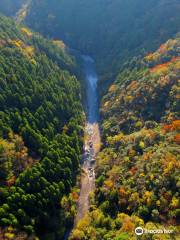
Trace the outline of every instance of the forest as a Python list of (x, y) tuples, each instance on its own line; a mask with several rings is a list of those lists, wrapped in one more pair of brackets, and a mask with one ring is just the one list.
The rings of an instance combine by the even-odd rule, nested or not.
[[(174, 231), (174, 235), (159, 235), (159, 238), (151, 238), (160, 240), (171, 239), (179, 239), (175, 237), (179, 231), (178, 224), (180, 213), (179, 205), (180, 169), (180, 156), (179, 152), (180, 136), (180, 122), (179, 118), (180, 106), (180, 97), (179, 99), (180, 87), (179, 77), (180, 69), (180, 58), (179, 54), (180, 44), (180, 38), (178, 34), (174, 39), (169, 40), (158, 48), (158, 50), (145, 56), (133, 59), (123, 66), (123, 70), (117, 77), (114, 83), (109, 87), (108, 92), (102, 100), (100, 111), (101, 115), (102, 137), (103, 144), (96, 161), (96, 188), (91, 197), (91, 205), (89, 214), (80, 221), (73, 233), (70, 240), (83, 239), (114, 239), (118, 240), (127, 239), (137, 239), (133, 232), (134, 228), (140, 226), (147, 229), (161, 229), (164, 224)], [(152, 239), (145, 235), (140, 239)]]
[[(180, 79), (180, 0), (90, 0), (0, 0), (0, 240), (137, 240), (179, 240), (180, 200)], [(83, 183), (89, 199), (84, 204), (88, 209), (78, 222), (76, 221), (79, 211)], [(135, 233), (137, 226), (149, 230), (169, 229), (167, 234), (144, 234), (138, 237)], [(87, 106), (88, 86), (94, 87), (98, 106)], [(88, 85), (83, 58), (88, 58), (95, 73), (86, 68), (93, 85)], [(96, 122), (90, 123), (88, 117), (90, 107), (99, 108)], [(86, 170), (83, 164), (90, 160), (96, 162)], [(92, 191), (88, 192), (88, 182), (92, 182)], [(97, 86), (93, 81), (97, 79)]]
[(61, 198), (70, 191), (71, 187), (75, 184), (75, 177), (79, 169), (79, 165), (82, 148), (83, 122), (83, 114), (80, 93), (80, 85), (73, 72), (75, 72), (75, 66), (73, 58), (67, 53), (65, 49), (53, 42), (45, 39), (39, 35), (32, 33), (29, 29), (16, 26), (13, 21), (6, 18), (7, 17), (0, 16), (0, 111), (0, 180), (1, 184), (0, 191), (0, 226), (10, 226), (14, 228), (20, 228), (30, 234), (38, 230), (38, 233), (46, 225), (47, 234), (51, 235), (51, 230), (57, 238), (62, 237), (66, 228), (63, 215), (65, 215), (60, 205)]
[(99, 89), (103, 96), (107, 87), (116, 76), (123, 63), (132, 57), (141, 54), (147, 51), (154, 51), (163, 42), (164, 42), (179, 31), (180, 13), (180, 5), (178, 0), (150, 0), (146, 1), (142, 0), (93, 0), (89, 1), (75, 0), (55, 0), (51, 1), (47, 0), (42, 1), (38, 0), (33, 0), (30, 5), (30, 9), (25, 20), (26, 24), (36, 31), (40, 32), (44, 35), (54, 38), (60, 38), (72, 48), (77, 49), (84, 53), (91, 55), (96, 61), (96, 65), (100, 80)]
[(29, 8), (23, 22), (35, 31), (39, 32), (45, 36), (55, 39), (61, 38), (70, 48), (75, 49), (85, 54), (92, 56), (96, 61), (96, 65), (100, 80), (99, 93), (103, 96), (111, 82), (117, 75), (122, 64), (126, 61), (130, 60), (133, 56), (142, 55), (147, 51), (155, 51), (161, 43), (167, 40), (179, 31), (180, 14), (179, 16), (180, 7), (179, 0), (151, 0), (147, 1), (141, 0), (93, 0), (89, 1), (75, 0), (51, 0), (53, 1), (45, 0), (14, 0), (1, 0), (0, 7), (2, 12), (7, 15), (12, 16), (22, 4), (29, 2)]

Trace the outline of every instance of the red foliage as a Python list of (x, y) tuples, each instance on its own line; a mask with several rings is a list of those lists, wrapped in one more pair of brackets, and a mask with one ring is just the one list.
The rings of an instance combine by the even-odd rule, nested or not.
[(176, 120), (174, 121), (170, 124), (168, 124), (164, 125), (162, 129), (166, 132), (175, 131), (176, 130), (180, 130), (180, 120)]
[(155, 72), (162, 69), (167, 67), (172, 63), (180, 59), (180, 57), (173, 57), (170, 61), (162, 64), (159, 64), (155, 66), (152, 68), (150, 68), (150, 72)]
[(173, 131), (174, 130), (180, 130), (180, 120), (176, 120), (172, 122)]
[(159, 51), (162, 53), (164, 53), (167, 49), (166, 45), (164, 44), (163, 44), (159, 47)]
[(150, 69), (150, 72), (154, 73), (155, 72), (169, 66), (171, 63), (172, 62), (165, 62), (167, 63), (159, 64)]
[(137, 172), (137, 168), (136, 167), (132, 167), (130, 170), (130, 171), (132, 174), (133, 175)]
[(180, 145), (180, 134), (178, 134), (174, 137), (174, 141), (175, 143)]
[(171, 124), (167, 124), (165, 125), (164, 125), (162, 129), (164, 130), (162, 131), (168, 132), (172, 131), (172, 125)]
[(122, 187), (124, 186), (120, 187), (119, 191), (119, 195), (122, 197), (126, 196), (127, 194), (127, 193), (124, 187)]
[(173, 57), (171, 60), (171, 62), (176, 62), (174, 61), (180, 60), (180, 57)]
[(74, 201), (78, 201), (79, 197), (78, 193), (74, 192), (72, 192), (72, 197)]

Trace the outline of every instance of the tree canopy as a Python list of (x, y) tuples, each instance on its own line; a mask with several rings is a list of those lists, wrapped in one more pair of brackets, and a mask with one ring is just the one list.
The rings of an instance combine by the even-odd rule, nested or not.
[(81, 156), (83, 131), (82, 127), (83, 123), (83, 114), (81, 102), (80, 84), (73, 73), (77, 73), (74, 60), (67, 52), (65, 48), (54, 42), (45, 39), (38, 34), (32, 32), (23, 26), (18, 26), (10, 19), (0, 16), (0, 132), (0, 157), (1, 161), (0, 170), (0, 179), (1, 183), (0, 192), (0, 226), (11, 226), (16, 229), (22, 229), (30, 234), (39, 232), (38, 234), (44, 233), (55, 235), (59, 240), (63, 235), (65, 230), (64, 213), (61, 207), (60, 202), (63, 196), (68, 193), (75, 182)]

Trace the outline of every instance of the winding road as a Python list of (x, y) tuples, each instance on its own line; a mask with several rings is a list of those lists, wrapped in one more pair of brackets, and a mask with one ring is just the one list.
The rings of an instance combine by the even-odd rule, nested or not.
[(100, 149), (100, 134), (98, 120), (99, 120), (98, 103), (97, 84), (98, 78), (97, 76), (93, 59), (88, 56), (83, 56), (84, 66), (84, 70), (86, 83), (87, 113), (87, 121), (85, 131), (84, 152), (82, 168), (81, 175), (81, 184), (80, 197), (79, 195), (77, 214), (74, 225), (76, 227), (77, 223), (88, 213), (89, 207), (89, 194), (94, 190), (95, 186), (95, 172), (94, 170), (96, 155)]

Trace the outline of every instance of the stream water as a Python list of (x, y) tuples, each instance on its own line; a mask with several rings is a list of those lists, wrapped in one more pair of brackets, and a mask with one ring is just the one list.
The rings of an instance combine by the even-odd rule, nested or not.
[(97, 85), (98, 77), (96, 72), (94, 60), (91, 57), (87, 56), (83, 56), (83, 67), (85, 76), (86, 86), (86, 93), (87, 109), (88, 107), (87, 114), (87, 119), (88, 123), (93, 123), (91, 124), (98, 122), (99, 118), (98, 104), (98, 100)]
[(100, 136), (98, 120), (99, 120), (98, 102), (97, 83), (98, 79), (93, 59), (88, 56), (83, 56), (84, 68), (83, 66), (85, 76), (86, 86), (86, 90), (87, 112), (87, 119), (85, 131), (84, 150), (83, 161), (81, 175), (81, 182), (80, 197), (79, 195), (77, 214), (74, 225), (76, 226), (81, 219), (88, 213), (89, 207), (89, 194), (94, 190), (95, 186), (95, 173), (94, 169), (96, 157), (96, 155), (100, 149)]

